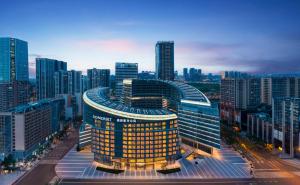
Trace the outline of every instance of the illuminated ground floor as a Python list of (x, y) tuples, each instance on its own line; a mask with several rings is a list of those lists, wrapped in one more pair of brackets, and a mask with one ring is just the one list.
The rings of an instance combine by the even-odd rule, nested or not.
[(110, 178), (119, 179), (164, 179), (168, 178), (172, 179), (175, 178), (179, 179), (190, 178), (209, 179), (224, 178), (250, 178), (250, 166), (238, 153), (226, 146), (222, 146), (222, 149), (213, 156), (204, 156), (197, 158), (190, 157), (183, 155), (183, 158), (177, 160), (177, 165), (182, 169), (178, 172), (165, 175), (152, 168), (141, 168), (133, 170), (129, 168), (125, 169), (123, 173), (117, 174), (107, 173), (96, 169), (99, 164), (93, 160), (94, 158), (93, 154), (88, 150), (77, 152), (74, 147), (62, 160), (60, 160), (55, 169), (57, 174), (60, 178), (77, 179), (112, 179)]

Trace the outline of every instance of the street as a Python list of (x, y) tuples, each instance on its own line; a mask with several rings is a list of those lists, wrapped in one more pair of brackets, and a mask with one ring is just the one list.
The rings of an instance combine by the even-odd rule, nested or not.
[(44, 185), (48, 183), (52, 178), (56, 176), (55, 169), (56, 164), (72, 147), (76, 144), (78, 136), (78, 132), (77, 131), (73, 129), (70, 133), (70, 135), (68, 136), (42, 159), (32, 170), (27, 173), (14, 183), (14, 185)]

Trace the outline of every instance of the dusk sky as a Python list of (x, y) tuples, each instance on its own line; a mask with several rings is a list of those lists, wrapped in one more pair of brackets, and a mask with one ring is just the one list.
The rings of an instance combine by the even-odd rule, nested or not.
[(175, 44), (175, 69), (182, 73), (182, 67), (192, 67), (201, 68), (206, 73), (217, 73), (223, 70), (232, 70), (247, 71), (252, 73), (295, 72), (300, 72), (300, 0), (223, 0), (194, 0), (68, 0), (0, 0), (0, 37), (8, 36), (18, 38), (28, 42), (29, 48), (31, 75), (33, 76), (35, 56), (45, 57), (68, 61), (68, 69), (85, 70), (89, 68), (110, 68), (114, 74), (114, 65), (116, 61), (139, 63), (139, 71), (146, 70), (154, 71), (155, 57), (155, 43), (160, 40), (173, 40)]

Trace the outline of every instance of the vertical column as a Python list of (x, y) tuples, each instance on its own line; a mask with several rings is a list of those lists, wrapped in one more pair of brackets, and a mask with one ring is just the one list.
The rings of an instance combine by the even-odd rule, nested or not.
[(292, 100), (291, 99), (290, 107), (290, 111), (289, 109), (290, 113), (290, 157), (293, 158), (294, 156), (294, 143), (293, 139), (294, 121), (293, 117), (294, 115), (294, 104)]

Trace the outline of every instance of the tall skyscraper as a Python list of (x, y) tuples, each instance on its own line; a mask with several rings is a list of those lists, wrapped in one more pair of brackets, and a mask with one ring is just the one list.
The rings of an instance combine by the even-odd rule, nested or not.
[(80, 91), (82, 95), (87, 89), (88, 91), (88, 80), (86, 75), (81, 75), (81, 84)]
[(68, 94), (76, 95), (74, 94), (79, 93), (81, 92), (80, 87), (81, 89), (81, 78), (82, 72), (80, 71), (70, 70), (72, 71), (68, 71)]
[(28, 64), (28, 46), (27, 42), (18, 39), (12, 38), (0, 38), (0, 111), (4, 111), (21, 104), (27, 103), (29, 99), (28, 90), (29, 85)]
[(156, 78), (162, 80), (174, 80), (174, 42), (172, 41), (160, 41), (156, 43), (155, 51), (156, 57)]
[(27, 42), (18, 39), (12, 38), (0, 38), (0, 82), (24, 81), (29, 81), (28, 66), (28, 46)]
[(52, 59), (44, 58), (37, 58), (36, 61), (36, 73), (37, 93), (37, 98), (38, 100), (46, 98), (51, 98), (55, 97), (55, 72), (62, 71), (67, 71), (67, 63), (65, 62)]
[(189, 77), (188, 68), (184, 68), (183, 71), (183, 76), (185, 81), (188, 81), (189, 79)]
[(115, 95), (117, 98), (120, 98), (122, 94), (123, 82), (124, 79), (137, 79), (138, 77), (138, 64), (136, 63), (121, 63), (117, 62), (115, 65), (115, 80), (116, 84)]
[(55, 92), (55, 96), (57, 96), (61, 94), (68, 94), (69, 88), (68, 90), (69, 85), (68, 82), (69, 84), (68, 72), (64, 70), (59, 70), (54, 73), (54, 82)]
[(94, 69), (89, 69), (88, 68), (87, 73), (88, 89), (90, 89), (98, 87), (109, 87), (110, 85), (110, 70), (108, 69), (100, 69), (92, 68)]

